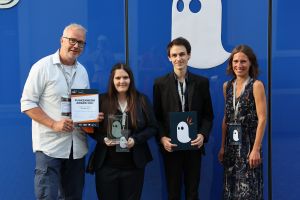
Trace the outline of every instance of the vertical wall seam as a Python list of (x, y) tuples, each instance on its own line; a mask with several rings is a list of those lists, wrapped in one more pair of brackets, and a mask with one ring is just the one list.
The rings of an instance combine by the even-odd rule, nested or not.
[(272, 55), (272, 16), (273, 15), (272, 10), (272, 1), (274, 0), (269, 0), (269, 4), (268, 9), (269, 9), (268, 20), (268, 194), (269, 200), (272, 200), (272, 139), (271, 135), (272, 131), (272, 120), (271, 116), (272, 94)]
[(124, 24), (125, 22), (125, 56), (126, 54), (125, 58), (125, 62), (128, 67), (129, 65), (129, 40), (128, 42), (129, 38), (129, 34), (128, 36), (129, 31), (128, 28), (129, 30), (128, 23), (128, 17), (129, 19), (128, 12), (128, 0), (125, 0), (125, 7), (124, 11), (125, 15), (124, 20), (125, 20)]

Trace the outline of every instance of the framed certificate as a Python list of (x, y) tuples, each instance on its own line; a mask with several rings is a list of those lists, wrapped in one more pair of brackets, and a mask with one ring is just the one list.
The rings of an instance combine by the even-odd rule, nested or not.
[(191, 146), (191, 141), (197, 138), (198, 129), (197, 112), (191, 112), (171, 112), (169, 113), (170, 123), (170, 133), (171, 143), (176, 144), (178, 145), (172, 150), (190, 150), (197, 149), (197, 147), (195, 146)]
[(99, 109), (99, 97), (98, 90), (94, 89), (72, 89), (71, 92), (71, 117), (73, 121), (76, 125), (78, 127), (98, 127), (99, 125), (98, 117)]
[(128, 129), (128, 117), (125, 113), (122, 115), (108, 115), (108, 130), (107, 137), (115, 143), (116, 143), (116, 152), (129, 152), (129, 150), (127, 147), (127, 142), (130, 135), (130, 131)]

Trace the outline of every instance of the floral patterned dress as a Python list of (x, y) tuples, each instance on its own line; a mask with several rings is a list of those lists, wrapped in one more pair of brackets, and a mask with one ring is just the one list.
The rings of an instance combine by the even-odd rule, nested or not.
[[(247, 159), (251, 152), (255, 140), (258, 121), (256, 110), (255, 101), (253, 94), (253, 84), (255, 80), (251, 79), (248, 84), (247, 84), (243, 93), (237, 98), (236, 102), (239, 101), (238, 115), (237, 118), (242, 127), (242, 145), (229, 145), (229, 136), (226, 134), (223, 164), (224, 168), (224, 200), (263, 200), (263, 186), (262, 165), (254, 169), (250, 169)], [(233, 98), (233, 86), (234, 80), (232, 80), (227, 83), (226, 93), (225, 114), (225, 121), (227, 124), (233, 121), (234, 117)], [(228, 127), (226, 132), (228, 133)]]

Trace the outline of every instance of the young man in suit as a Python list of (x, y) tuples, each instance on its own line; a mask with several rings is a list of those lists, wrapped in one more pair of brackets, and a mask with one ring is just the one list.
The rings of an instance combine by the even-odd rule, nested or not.
[[(199, 199), (198, 190), (200, 181), (201, 157), (204, 148), (203, 144), (207, 142), (213, 119), (213, 112), (209, 87), (209, 82), (207, 78), (196, 75), (188, 71), (188, 64), (191, 54), (191, 47), (189, 42), (185, 39), (181, 37), (175, 39), (169, 43), (167, 47), (168, 57), (173, 66), (173, 71), (166, 75), (155, 80), (153, 91), (154, 111), (160, 126), (159, 134), (159, 141), (163, 158), (167, 185), (168, 200), (179, 200), (181, 196), (180, 192), (183, 182), (185, 190), (185, 200), (194, 200)], [(197, 147), (197, 150), (191, 150), (173, 151), (176, 144), (172, 143), (170, 136), (169, 117), (169, 112), (186, 112), (189, 111), (196, 111), (198, 122), (198, 133), (196, 139), (191, 141), (191, 145)]]

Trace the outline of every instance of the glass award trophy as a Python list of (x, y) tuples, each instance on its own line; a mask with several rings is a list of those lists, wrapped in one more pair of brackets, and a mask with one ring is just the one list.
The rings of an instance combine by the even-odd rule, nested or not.
[(116, 152), (129, 152), (129, 150), (127, 147), (127, 143), (129, 136), (130, 131), (128, 129), (128, 121), (127, 119), (128, 117), (126, 113), (122, 114), (124, 115), (109, 115), (108, 118), (108, 130), (107, 137), (115, 143), (116, 143)]

